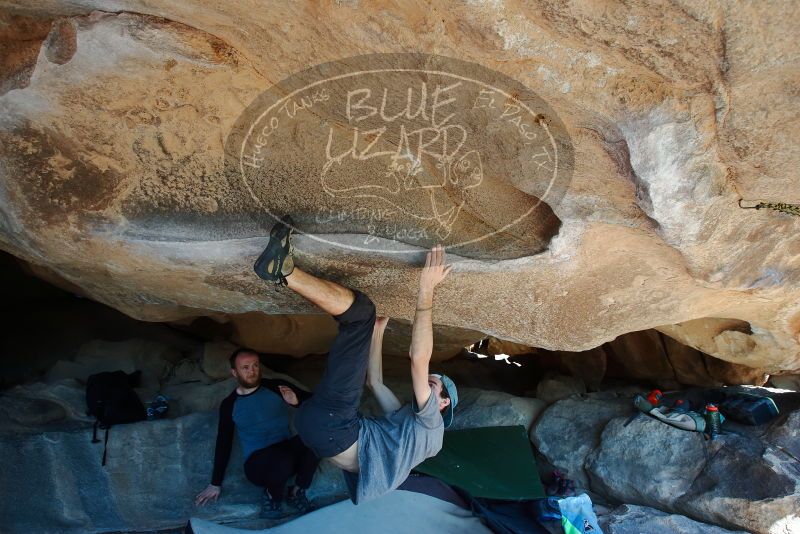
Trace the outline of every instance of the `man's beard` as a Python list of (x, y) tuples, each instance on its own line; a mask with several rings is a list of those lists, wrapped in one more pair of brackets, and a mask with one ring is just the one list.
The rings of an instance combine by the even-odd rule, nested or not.
[(251, 388), (257, 386), (260, 382), (261, 377), (260, 372), (248, 382), (246, 378), (242, 377), (241, 376), (237, 377), (237, 381), (241, 387), (246, 388)]

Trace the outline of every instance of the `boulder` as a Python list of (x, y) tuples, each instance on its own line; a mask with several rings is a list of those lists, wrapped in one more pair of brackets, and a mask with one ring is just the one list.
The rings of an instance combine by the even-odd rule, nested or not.
[(164, 381), (166, 385), (201, 382), (202, 383), (210, 383), (213, 379), (204, 372), (201, 360), (193, 358), (185, 358), (176, 363), (168, 376)]
[(770, 377), (769, 382), (770, 387), (792, 391), (800, 392), (800, 374), (788, 374), (784, 375), (774, 375)]
[[(791, 463), (793, 455), (795, 461), (800, 463), (800, 428), (800, 410), (790, 412), (787, 416), (783, 416), (778, 420), (783, 422), (779, 424), (773, 424), (772, 427), (765, 436), (765, 440), (773, 447), (771, 451), (779, 457)], [(784, 454), (779, 454), (780, 449), (783, 449)], [(778, 451), (773, 450), (777, 447)]]
[(161, 393), (168, 398), (168, 417), (178, 417), (192, 413), (218, 409), (221, 401), (235, 389), (237, 385), (233, 376), (227, 379), (208, 385), (199, 382), (176, 384), (165, 387)]
[(625, 416), (610, 420), (603, 430), (597, 447), (586, 459), (586, 469), (593, 490), (617, 502), (635, 503), (662, 509), (675, 509), (675, 501), (688, 491), (695, 479), (703, 469), (707, 452), (702, 434), (680, 430), (643, 415), (636, 418), (627, 425)]
[(766, 383), (770, 376), (768, 371), (762, 367), (758, 367), (733, 363), (709, 356), (705, 356), (709, 374), (721, 383), (727, 385), (745, 385), (762, 386)]
[(681, 430), (643, 415), (629, 420), (634, 413), (628, 397), (619, 400), (610, 392), (590, 394), (585, 398), (571, 398), (556, 402), (541, 415), (531, 431), (531, 438), (538, 451), (550, 463), (602, 501), (641, 505), (730, 529), (762, 533), (774, 532), (775, 524), (787, 529), (800, 528), (794, 511), (800, 496), (800, 473), (797, 461), (800, 451), (798, 428), (800, 399), (779, 391), (760, 388), (756, 392), (771, 394), (784, 414), (759, 427), (748, 427), (729, 420), (723, 427), (727, 432), (708, 442), (699, 433)]
[(131, 339), (117, 342), (102, 340), (94, 340), (81, 346), (75, 359), (75, 363), (84, 366), (79, 378), (85, 381), (91, 374), (108, 371), (122, 370), (129, 373), (139, 370), (142, 371), (140, 386), (149, 390), (158, 390), (161, 386), (161, 381), (168, 378), (174, 364), (182, 358), (179, 351), (162, 343), (141, 339)]
[(231, 377), (230, 356), (238, 347), (232, 343), (225, 341), (217, 341), (215, 342), (206, 342), (203, 347), (203, 352), (201, 366), (204, 373), (211, 378), (217, 380), (223, 380)]
[(541, 380), (537, 386), (536, 397), (546, 403), (551, 404), (555, 402), (569, 397), (575, 395), (586, 394), (586, 386), (580, 378), (572, 376), (556, 375), (552, 375)]
[(560, 367), (565, 373), (580, 378), (589, 390), (596, 391), (599, 387), (606, 374), (607, 364), (607, 357), (606, 350), (601, 346), (587, 351), (577, 352), (557, 351), (556, 353), (560, 360)]
[[(778, 531), (790, 532), (800, 529), (800, 518), (796, 515), (800, 498), (800, 472), (797, 460), (759, 437), (724, 436), (715, 449), (710, 449), (710, 458), (704, 464), (702, 471), (671, 509), (699, 520), (737, 529), (766, 534)], [(798, 448), (795, 440), (794, 449)]]
[(634, 414), (630, 400), (626, 398), (608, 400), (589, 398), (570, 398), (556, 402), (545, 410), (530, 431), (530, 438), (539, 453), (552, 465), (566, 474), (580, 489), (590, 489), (588, 474), (585, 469), (586, 458), (599, 444), (604, 427), (611, 419)]
[(722, 385), (718, 378), (712, 377), (707, 365), (707, 359), (703, 353), (692, 347), (684, 344), (666, 335), (661, 335), (662, 340), (671, 365), (674, 370), (676, 378), (680, 383), (685, 385), (708, 386), (717, 386)]
[[(4, 392), (3, 398), (10, 399), (32, 399), (51, 402), (60, 407), (58, 411), (47, 409), (51, 413), (63, 414), (63, 419), (86, 422), (94, 420), (86, 415), (85, 384), (76, 379), (66, 378), (61, 380), (49, 383), (37, 382), (17, 386)], [(19, 421), (26, 421), (30, 417), (36, 418), (35, 414), (18, 414), (15, 418)], [(35, 426), (25, 425), (30, 429), (35, 429)]]
[(748, 385), (763, 386), (768, 376), (764, 369), (723, 360), (704, 353), (690, 346), (684, 344), (662, 333), (661, 336), (671, 364), (675, 371), (677, 379), (683, 385), (711, 386), (718, 385)]
[(649, 533), (678, 534), (694, 534), (702, 532), (704, 534), (727, 534), (735, 532), (745, 534), (742, 530), (732, 531), (721, 527), (699, 522), (678, 514), (669, 514), (656, 509), (638, 505), (626, 504), (618, 507), (609, 514), (599, 517), (599, 525), (605, 534), (636, 534)]
[[(66, 532), (147, 530), (179, 527), (191, 516), (227, 521), (258, 518), (261, 490), (246, 481), (243, 473), (241, 451), (236, 440), (219, 502), (199, 509), (194, 506), (194, 497), (210, 482), (217, 418), (216, 412), (204, 412), (177, 418), (115, 426), (110, 430), (107, 465), (101, 468), (102, 445), (91, 445), (91, 427), (67, 431), (49, 431), (21, 434), (0, 433), (0, 454), (5, 460), (0, 467), (0, 484), (4, 493), (14, 491), (22, 497), (13, 504), (7, 500), (0, 504), (5, 526), (10, 532)], [(335, 469), (325, 463), (309, 491), (310, 498), (344, 496), (344, 484)]]
[(0, 405), (0, 410), (4, 415), (4, 419), (11, 422), (16, 425), (27, 427), (34, 427), (46, 425), (55, 421), (60, 421), (67, 418), (67, 411), (55, 401), (45, 399), (27, 398), (22, 398), (10, 396), (3, 396)]
[[(228, 373), (227, 379), (210, 382), (210, 380), (206, 380), (178, 383), (173, 383), (161, 389), (161, 393), (167, 397), (169, 406), (168, 417), (176, 417), (202, 411), (218, 409), (220, 402), (234, 390), (237, 386), (236, 380)], [(280, 378), (294, 384), (302, 389), (309, 390), (306, 385), (290, 376), (276, 372), (262, 364), (261, 370), (262, 378)], [(140, 395), (144, 402), (146, 398)]]
[(459, 404), (456, 410), (452, 429), (457, 429), (492, 426), (523, 425), (527, 432), (545, 408), (545, 404), (537, 399), (517, 397), (505, 393), (494, 391), (487, 391), (470, 388), (460, 388), (459, 393)]
[(57, 360), (54, 364), (46, 373), (44, 380), (49, 383), (55, 383), (67, 379), (72, 379), (85, 382), (88, 377), (92, 373), (85, 363), (68, 360)]
[[(337, 323), (330, 316), (321, 314), (312, 315), (306, 314), (266, 315), (259, 312), (232, 316), (229, 321), (235, 326), (230, 340), (241, 346), (249, 347), (264, 353), (291, 355), (298, 357), (314, 354), (322, 354), (327, 353), (338, 331)], [(458, 354), (465, 347), (484, 337), (482, 333), (466, 329), (434, 325), (434, 343), (432, 359), (436, 361), (446, 360)], [(384, 354), (407, 357), (411, 338), (411, 322), (395, 318), (389, 322), (384, 337)]]

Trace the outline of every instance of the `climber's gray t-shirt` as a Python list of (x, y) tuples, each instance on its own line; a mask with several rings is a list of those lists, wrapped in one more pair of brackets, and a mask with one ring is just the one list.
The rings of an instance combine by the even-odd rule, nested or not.
[(382, 417), (361, 417), (360, 423), (358, 451), (359, 473), (343, 471), (352, 501), (357, 504), (376, 498), (400, 486), (406, 479), (412, 469), (428, 458), (436, 455), (442, 448), (444, 429), (443, 419), (439, 411), (436, 397), (432, 392), (428, 401), (419, 412), (415, 413), (410, 405), (406, 405), (396, 411)]

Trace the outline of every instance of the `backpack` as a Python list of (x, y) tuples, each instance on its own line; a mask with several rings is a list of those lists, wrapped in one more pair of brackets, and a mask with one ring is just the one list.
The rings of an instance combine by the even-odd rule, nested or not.
[(737, 393), (727, 397), (720, 404), (720, 410), (728, 417), (741, 423), (756, 426), (766, 423), (773, 419), (779, 414), (779, 410), (773, 399), (769, 397), (747, 393)]
[(97, 436), (97, 425), (106, 430), (103, 456), (101, 465), (105, 467), (107, 454), (108, 430), (114, 424), (130, 423), (145, 420), (146, 412), (133, 387), (138, 385), (141, 375), (141, 370), (128, 374), (121, 370), (111, 372), (103, 372), (92, 375), (87, 379), (86, 388), (87, 415), (94, 416), (96, 420), (93, 427), (93, 434), (92, 443), (99, 443)]

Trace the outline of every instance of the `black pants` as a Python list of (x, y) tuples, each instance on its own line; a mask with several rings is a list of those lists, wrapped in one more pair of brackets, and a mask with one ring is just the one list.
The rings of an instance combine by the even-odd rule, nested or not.
[(368, 297), (359, 291), (354, 291), (355, 299), (350, 308), (342, 314), (333, 318), (339, 322), (338, 333), (330, 349), (325, 372), (312, 397), (301, 405), (295, 416), (295, 426), (304, 443), (320, 458), (332, 457), (349, 448), (358, 438), (359, 428), (358, 409), (365, 382), (369, 359), (369, 353), (376, 315), (374, 305)]
[(283, 499), (286, 483), (292, 475), (296, 475), (296, 486), (306, 490), (310, 485), (320, 460), (310, 449), (303, 444), (299, 436), (295, 436), (289, 439), (279, 442), (254, 452), (249, 456), (244, 465), (245, 474), (249, 481), (258, 486), (267, 488), (272, 498), (278, 502)]

